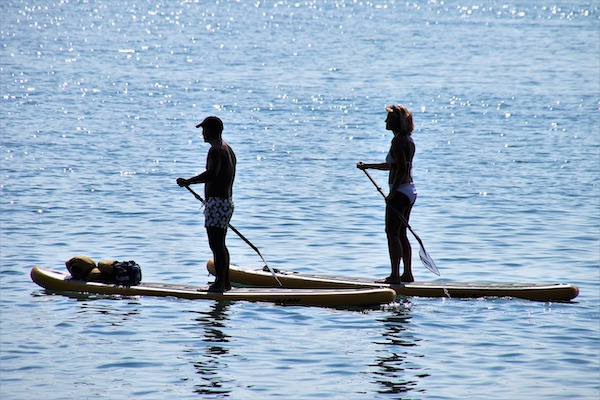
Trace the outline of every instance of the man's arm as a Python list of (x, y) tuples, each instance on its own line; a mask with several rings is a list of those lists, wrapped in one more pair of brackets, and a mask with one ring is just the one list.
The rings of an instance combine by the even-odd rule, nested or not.
[(208, 182), (214, 179), (218, 174), (220, 170), (221, 166), (221, 158), (217, 149), (210, 148), (207, 157), (207, 161), (206, 170), (200, 174), (188, 179), (182, 178), (178, 178), (177, 182), (180, 187), (187, 186), (192, 185), (190, 184), (204, 183)]

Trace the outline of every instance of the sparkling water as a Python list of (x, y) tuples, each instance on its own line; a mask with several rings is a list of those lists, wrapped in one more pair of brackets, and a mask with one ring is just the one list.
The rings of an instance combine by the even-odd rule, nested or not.
[[(495, 1), (200, 1), (84, 0), (8, 1), (0, 3), (0, 69), (1, 83), (0, 394), (2, 399), (190, 399), (194, 398), (283, 399), (597, 399), (600, 394), (600, 192), (600, 27), (598, 2), (517, 0)], [(383, 221), (384, 201), (355, 163), (384, 161), (392, 134), (385, 130), (385, 105), (403, 103), (414, 112), (416, 147), (414, 175), (419, 194), (410, 222), (441, 271), (439, 279), (420, 264), (417, 241), (413, 240), (413, 271), (416, 280), (567, 283), (579, 285), (582, 294), (571, 303), (547, 303), (513, 299), (455, 299), (399, 298), (397, 304), (365, 310), (278, 306), (266, 303), (201, 301), (50, 294), (32, 283), (28, 274), (35, 264), (64, 271), (64, 261), (79, 253), (100, 259), (136, 260), (143, 268), (144, 280), (201, 285), (210, 281), (204, 265), (210, 256), (198, 200), (175, 184), (176, 177), (189, 177), (203, 171), (207, 149), (195, 125), (208, 115), (218, 115), (225, 123), (224, 137), (238, 154), (233, 224), (260, 249), (271, 267), (315, 273), (382, 278), (390, 269)], [(262, 269), (262, 260), (230, 231), (228, 241), (233, 263)], [(385, 189), (387, 174), (373, 170), (373, 176)]]

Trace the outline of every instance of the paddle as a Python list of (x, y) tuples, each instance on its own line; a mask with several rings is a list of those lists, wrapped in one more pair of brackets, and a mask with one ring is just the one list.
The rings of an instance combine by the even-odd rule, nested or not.
[[(265, 264), (265, 265), (271, 273), (273, 277), (281, 288), (283, 285), (277, 277), (273, 269), (269, 266), (264, 258), (256, 246), (255, 246), (244, 236), (233, 226), (229, 223), (229, 228), (234, 232), (245, 242), (257, 253)], [(188, 186), (184, 186), (187, 190), (191, 192), (201, 203), (206, 204), (205, 200), (193, 190)]]
[[(440, 276), (439, 271), (435, 263), (425, 249), (423, 242), (420, 238), (411, 227), (408, 223), (404, 217), (396, 208), (389, 204), (388, 204), (394, 211), (401, 220), (407, 227), (414, 236), (418, 242), (420, 246), (419, 256), (421, 260), (425, 267), (436, 275)], [(371, 181), (377, 189), (382, 196), (386, 199), (386, 196), (381, 188), (367, 171), (365, 168), (363, 171)]]

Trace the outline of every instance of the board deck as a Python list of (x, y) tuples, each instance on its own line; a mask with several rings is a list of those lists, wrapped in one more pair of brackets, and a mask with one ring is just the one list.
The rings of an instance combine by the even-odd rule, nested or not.
[(269, 302), (278, 304), (312, 306), (339, 307), (364, 307), (390, 303), (395, 300), (396, 294), (391, 288), (353, 288), (321, 290), (314, 289), (251, 288), (233, 288), (229, 291), (223, 292), (210, 292), (199, 287), (187, 285), (160, 283), (149, 283), (143, 282), (138, 285), (128, 287), (119, 285), (80, 280), (74, 280), (67, 274), (41, 267), (34, 267), (31, 271), (31, 279), (40, 286), (52, 291), (61, 292), (72, 292), (130, 296), (144, 296), (175, 297), (189, 299), (201, 299), (227, 301), (240, 301), (238, 300)]
[[(417, 282), (401, 284), (393, 284), (377, 283), (374, 279), (321, 275), (297, 273), (299, 272), (277, 270), (276, 274), (284, 288), (312, 288), (316, 289), (335, 288), (354, 288), (387, 287), (392, 288), (398, 295), (428, 297), (472, 298), (485, 297), (513, 297), (538, 301), (570, 301), (580, 293), (578, 287), (570, 284), (486, 283), (436, 282)], [(235, 265), (230, 265), (230, 280), (247, 286), (274, 287), (279, 286), (270, 272), (262, 269), (253, 269)], [(207, 264), (207, 270), (214, 275), (214, 266), (212, 258)]]

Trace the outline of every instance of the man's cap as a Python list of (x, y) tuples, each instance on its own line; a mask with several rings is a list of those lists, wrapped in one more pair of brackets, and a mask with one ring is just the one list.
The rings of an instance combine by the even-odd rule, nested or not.
[(217, 117), (215, 116), (210, 116), (206, 118), (205, 117), (204, 121), (197, 125), (196, 124), (196, 128), (207, 128), (212, 130), (216, 130), (220, 132), (224, 131), (223, 130), (223, 124), (221, 120)]

